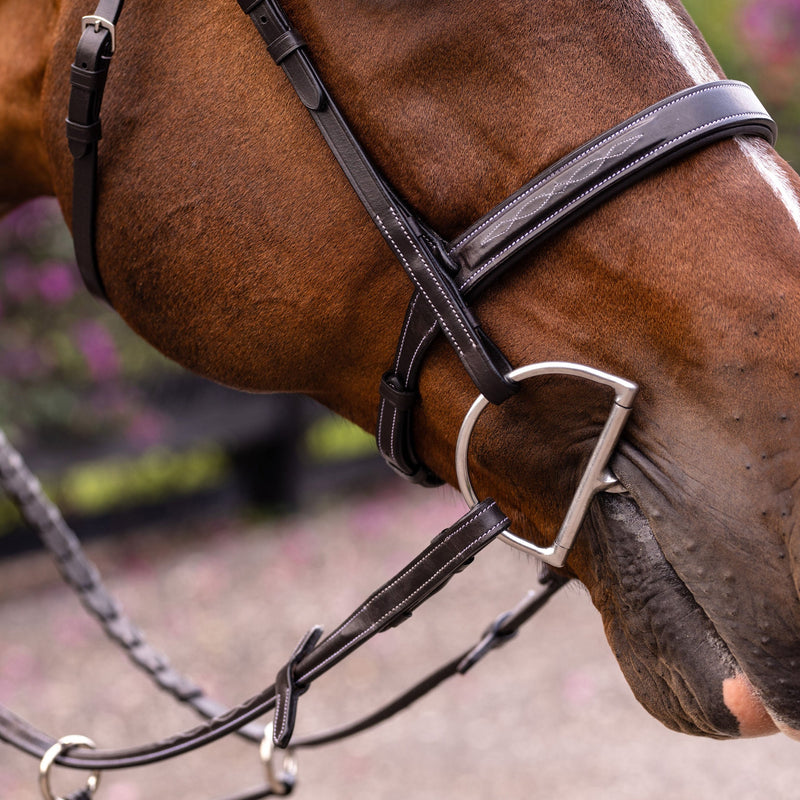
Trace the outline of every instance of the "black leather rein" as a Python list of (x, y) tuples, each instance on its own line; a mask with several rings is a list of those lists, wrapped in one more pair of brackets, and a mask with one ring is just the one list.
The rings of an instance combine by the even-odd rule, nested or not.
[[(374, 167), (326, 89), (306, 51), (305, 44), (275, 0), (238, 0), (313, 118), (375, 224), (409, 276), (414, 287), (393, 365), (381, 381), (377, 440), (387, 462), (404, 477), (429, 485), (440, 481), (415, 455), (411, 422), (422, 361), (433, 338), (441, 332), (452, 345), (478, 390), (493, 403), (501, 403), (515, 392), (508, 361), (483, 332), (467, 302), (531, 248), (644, 175), (720, 138), (751, 134), (774, 142), (776, 126), (747, 85), (723, 80), (687, 89), (636, 115), (566, 156), (486, 215), (452, 243), (444, 240), (410, 209)], [(63, 766), (101, 770), (137, 766), (179, 755), (235, 731), (258, 742), (264, 730), (251, 722), (275, 708), (274, 744), (284, 748), (290, 743), (298, 698), (313, 680), (375, 634), (404, 621), (415, 607), (437, 591), (510, 524), (491, 499), (480, 503), (439, 536), (402, 571), (373, 594), (341, 626), (323, 640), (319, 629), (311, 629), (269, 689), (227, 712), (176, 672), (150, 647), (107, 592), (68, 528), (0, 433), (0, 482), (54, 554), (65, 578), (110, 635), (158, 685), (212, 720), (162, 742), (116, 751), (65, 749), (52, 759)], [(123, 0), (100, 0), (94, 15), (86, 17), (72, 70), (67, 135), (74, 162), (72, 227), (78, 264), (89, 290), (107, 300), (95, 250), (98, 191), (98, 143), (101, 137), (100, 110)], [(369, 718), (331, 733), (293, 744), (310, 746), (341, 738), (377, 722), (407, 705), (451, 675), (465, 672), (490, 649), (508, 639), (565, 580), (549, 575), (542, 588), (492, 624), (481, 641)], [(0, 738), (39, 758), (57, 742), (0, 706)], [(240, 800), (265, 796), (275, 789), (269, 787), (240, 796)]]

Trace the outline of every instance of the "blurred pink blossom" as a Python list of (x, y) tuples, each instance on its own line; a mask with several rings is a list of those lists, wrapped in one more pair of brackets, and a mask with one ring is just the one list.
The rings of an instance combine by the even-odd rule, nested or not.
[(20, 346), (6, 349), (0, 357), (0, 374), (3, 378), (13, 380), (31, 380), (44, 377), (48, 371), (48, 366), (37, 349), (29, 346)]
[(37, 277), (37, 285), (40, 296), (51, 305), (61, 305), (69, 301), (73, 296), (77, 289), (74, 270), (70, 264), (56, 261), (51, 261), (43, 264)]
[(60, 216), (57, 201), (53, 198), (41, 198), (23, 204), (10, 212), (3, 218), (2, 226), (6, 231), (10, 231), (20, 240), (24, 241), (36, 236), (43, 226)]
[(763, 63), (784, 63), (800, 55), (800, 0), (750, 0), (744, 4), (740, 13), (740, 28), (744, 39), (751, 47), (755, 57)]
[(74, 340), (85, 359), (91, 375), (94, 379), (105, 380), (119, 376), (120, 369), (120, 361), (116, 346), (112, 337), (107, 328), (102, 323), (91, 320), (78, 323), (74, 329)]
[(165, 429), (165, 420), (160, 414), (151, 410), (142, 410), (135, 415), (128, 425), (126, 432), (126, 439), (137, 448), (144, 450), (163, 441)]

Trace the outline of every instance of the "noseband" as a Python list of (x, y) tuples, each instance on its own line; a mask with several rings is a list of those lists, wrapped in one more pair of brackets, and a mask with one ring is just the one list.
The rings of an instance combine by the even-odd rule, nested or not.
[[(335, 631), (322, 640), (321, 629), (311, 628), (269, 689), (229, 711), (208, 699), (196, 685), (179, 675), (150, 647), (108, 593), (74, 537), (16, 453), (0, 433), (0, 482), (56, 557), (61, 572), (108, 633), (159, 686), (209, 719), (205, 724), (164, 741), (119, 751), (94, 750), (86, 737), (52, 738), (0, 706), (0, 738), (41, 759), (41, 791), (49, 797), (48, 770), (53, 763), (80, 769), (101, 770), (139, 766), (179, 755), (235, 731), (260, 744), (268, 785), (239, 797), (254, 798), (289, 793), (297, 767), (286, 748), (320, 745), (368, 728), (408, 705), (454, 674), (463, 674), (492, 649), (510, 638), (567, 579), (545, 572), (541, 587), (492, 623), (480, 641), (392, 703), (363, 720), (330, 733), (298, 741), (291, 739), (299, 697), (318, 677), (376, 633), (398, 625), (498, 536), (555, 567), (563, 566), (596, 492), (621, 489), (607, 466), (631, 410), (637, 385), (589, 366), (556, 361), (513, 368), (481, 327), (468, 302), (527, 252), (633, 182), (711, 142), (738, 135), (755, 135), (774, 143), (776, 126), (748, 86), (734, 81), (719, 81), (681, 91), (593, 139), (543, 172), (452, 241), (445, 241), (407, 206), (370, 161), (317, 73), (303, 40), (274, 0), (238, 0), (316, 123), (362, 203), (414, 286), (392, 367), (381, 379), (377, 442), (386, 462), (406, 479), (430, 486), (441, 482), (415, 455), (411, 416), (418, 397), (419, 375), (427, 349), (439, 333), (449, 341), (480, 394), (465, 419), (456, 446), (458, 484), (473, 507), (406, 567), (371, 596)], [(611, 410), (561, 527), (550, 547), (539, 548), (508, 531), (509, 522), (491, 499), (478, 502), (468, 474), (469, 439), (477, 419), (490, 403), (498, 406), (516, 392), (520, 381), (552, 373), (609, 386), (615, 394)], [(67, 135), (74, 161), (73, 233), (79, 269), (90, 292), (107, 300), (95, 250), (100, 109), (123, 0), (101, 0), (94, 15), (86, 17), (72, 70)], [(266, 732), (252, 721), (274, 708), (275, 719)], [(70, 798), (90, 798), (99, 776), (93, 784)]]

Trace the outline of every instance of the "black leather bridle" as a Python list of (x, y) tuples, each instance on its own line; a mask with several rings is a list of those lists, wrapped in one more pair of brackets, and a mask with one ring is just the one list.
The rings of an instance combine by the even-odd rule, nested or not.
[[(316, 71), (302, 39), (275, 0), (238, 0), (313, 118), (378, 229), (415, 286), (393, 364), (381, 381), (377, 442), (388, 464), (404, 478), (430, 486), (441, 482), (415, 455), (411, 417), (418, 395), (418, 376), (428, 347), (440, 332), (448, 339), (483, 398), (500, 405), (517, 391), (510, 364), (483, 331), (468, 301), (530, 249), (644, 175), (716, 140), (737, 135), (756, 135), (774, 143), (776, 126), (748, 86), (734, 81), (719, 81), (681, 91), (593, 139), (543, 172), (452, 241), (445, 241), (407, 206), (369, 160)], [(16, 453), (0, 433), (0, 481), (53, 553), (65, 578), (110, 635), (159, 686), (210, 719), (201, 726), (164, 741), (118, 751), (89, 750), (82, 741), (55, 740), (0, 706), (0, 738), (43, 760), (43, 782), (51, 763), (93, 771), (138, 766), (177, 756), (235, 731), (261, 744), (269, 779), (267, 786), (237, 797), (242, 800), (290, 791), (294, 777), (285, 769), (272, 772), (273, 747), (312, 746), (336, 740), (385, 719), (452, 675), (466, 672), (486, 653), (509, 638), (566, 580), (546, 572), (539, 590), (528, 595), (518, 607), (496, 619), (479, 642), (386, 707), (356, 724), (304, 741), (291, 741), (297, 702), (312, 681), (376, 633), (407, 620), (412, 610), (463, 569), (484, 546), (508, 530), (508, 520), (490, 499), (479, 503), (437, 538), (409, 565), (367, 599), (346, 622), (322, 640), (320, 628), (311, 629), (269, 689), (229, 711), (208, 699), (197, 686), (178, 674), (150, 647), (108, 593), (71, 532)], [(86, 17), (72, 70), (67, 135), (74, 162), (72, 227), (78, 264), (88, 289), (107, 300), (94, 246), (98, 195), (98, 143), (101, 137), (100, 110), (123, 0), (100, 0), (94, 15)], [(276, 713), (270, 738), (252, 721), (274, 708)], [(87, 788), (72, 798), (91, 796)]]

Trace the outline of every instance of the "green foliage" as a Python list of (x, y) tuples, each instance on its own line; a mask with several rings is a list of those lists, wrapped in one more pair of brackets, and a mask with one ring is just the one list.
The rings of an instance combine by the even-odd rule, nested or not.
[(305, 444), (309, 458), (314, 462), (324, 462), (356, 458), (376, 453), (376, 446), (374, 437), (353, 424), (334, 416), (325, 416), (312, 425), (306, 433)]
[[(90, 516), (158, 502), (171, 497), (186, 495), (219, 485), (229, 470), (228, 458), (220, 448), (210, 445), (178, 453), (155, 448), (138, 457), (91, 462), (69, 466), (62, 474), (45, 477), (43, 484), (47, 495), (59, 506), (63, 513)], [(0, 498), (0, 536), (20, 525), (21, 521), (15, 507), (6, 498)]]
[(227, 458), (219, 448), (207, 447), (179, 453), (154, 448), (137, 459), (115, 460), (76, 466), (67, 471), (60, 483), (58, 494), (65, 510), (91, 515), (104, 512), (110, 509), (157, 501), (166, 497), (191, 493), (218, 484), (227, 470)]
[(167, 361), (129, 329), (115, 313), (89, 296), (82, 286), (73, 260), (71, 239), (54, 200), (42, 199), (19, 207), (0, 222), (0, 422), (21, 448), (43, 441), (98, 440), (116, 433), (135, 448), (144, 449), (158, 439), (158, 412), (145, 404), (135, 384), (143, 375), (170, 369)]
[(729, 77), (745, 81), (753, 87), (779, 125), (778, 151), (796, 167), (800, 167), (800, 0), (684, 0), (684, 4), (702, 32)]

